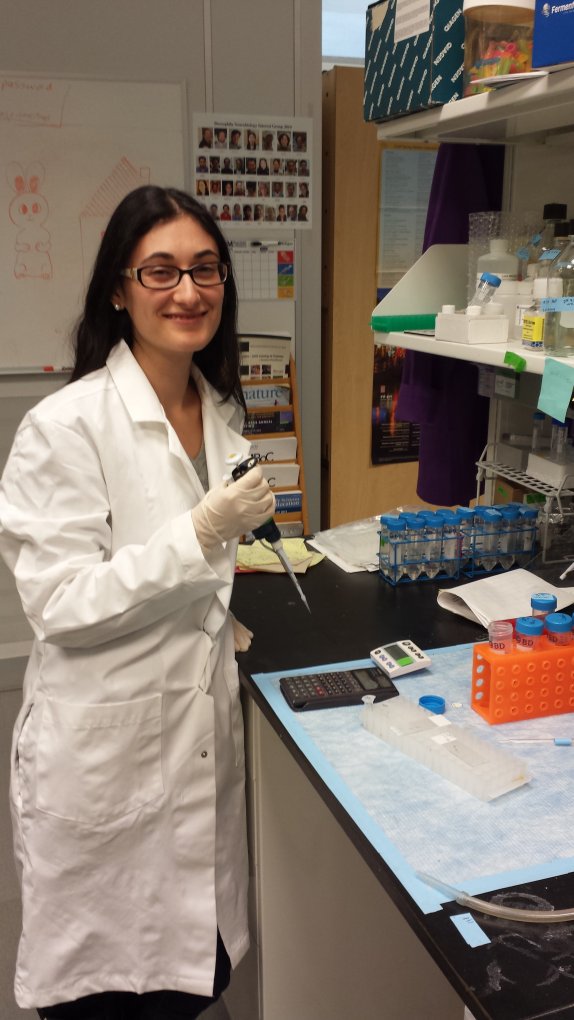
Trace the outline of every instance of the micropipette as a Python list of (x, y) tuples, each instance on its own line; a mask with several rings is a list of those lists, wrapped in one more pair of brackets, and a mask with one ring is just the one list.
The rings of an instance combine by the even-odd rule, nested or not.
[[(283, 546), (280, 532), (273, 518), (269, 518), (266, 522), (251, 531), (255, 538), (267, 542), (278, 557), (285, 571), (290, 578), (309, 613), (311, 612), (308, 602), (298, 582)], [(235, 465), (231, 472), (233, 480), (237, 480), (258, 464), (260, 458), (254, 454)], [(235, 458), (228, 458), (229, 462)]]

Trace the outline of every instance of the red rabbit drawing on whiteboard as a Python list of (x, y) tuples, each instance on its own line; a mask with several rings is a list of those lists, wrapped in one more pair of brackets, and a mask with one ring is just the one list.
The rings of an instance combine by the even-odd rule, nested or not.
[(49, 232), (43, 225), (48, 216), (49, 210), (47, 201), (40, 191), (45, 175), (44, 167), (38, 162), (33, 162), (24, 170), (20, 164), (13, 162), (7, 166), (7, 182), (16, 193), (9, 206), (9, 215), (11, 220), (19, 229), (15, 241), (16, 257), (14, 267), (15, 278), (33, 278), (52, 279), (52, 264), (49, 252), (51, 245), (51, 237)]

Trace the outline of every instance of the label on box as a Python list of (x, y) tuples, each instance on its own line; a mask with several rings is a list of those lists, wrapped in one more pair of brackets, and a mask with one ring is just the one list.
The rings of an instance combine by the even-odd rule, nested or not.
[(522, 344), (527, 347), (537, 349), (542, 349), (545, 318), (543, 315), (524, 313), (522, 321)]
[(568, 63), (574, 61), (574, 6), (572, 2), (548, 2), (548, 0), (536, 0), (534, 27), (532, 63), (533, 68), (543, 68)]
[(461, 0), (384, 0), (367, 8), (364, 104), (364, 119), (382, 121), (407, 113), (450, 102), (461, 97), (463, 88), (463, 65), (464, 25)]
[(507, 397), (514, 398), (516, 389), (516, 381), (514, 373), (510, 373), (496, 372), (494, 386), (494, 392), (496, 396)]

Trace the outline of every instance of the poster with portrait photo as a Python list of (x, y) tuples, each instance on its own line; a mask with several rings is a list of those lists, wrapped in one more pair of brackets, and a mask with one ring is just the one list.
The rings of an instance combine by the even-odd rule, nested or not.
[(294, 118), (248, 115), (194, 113), (193, 118), (192, 193), (207, 205), (215, 219), (224, 223), (226, 228), (257, 223), (258, 227), (276, 227), (283, 224), (291, 229), (309, 229), (312, 225), (312, 118)]

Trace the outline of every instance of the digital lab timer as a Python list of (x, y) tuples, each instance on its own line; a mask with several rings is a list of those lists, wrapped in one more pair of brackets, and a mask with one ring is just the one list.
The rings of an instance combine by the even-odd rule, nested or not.
[(394, 679), (403, 675), (429, 667), (431, 663), (431, 658), (412, 641), (405, 639), (388, 644), (375, 649), (370, 652), (370, 657), (390, 678)]

